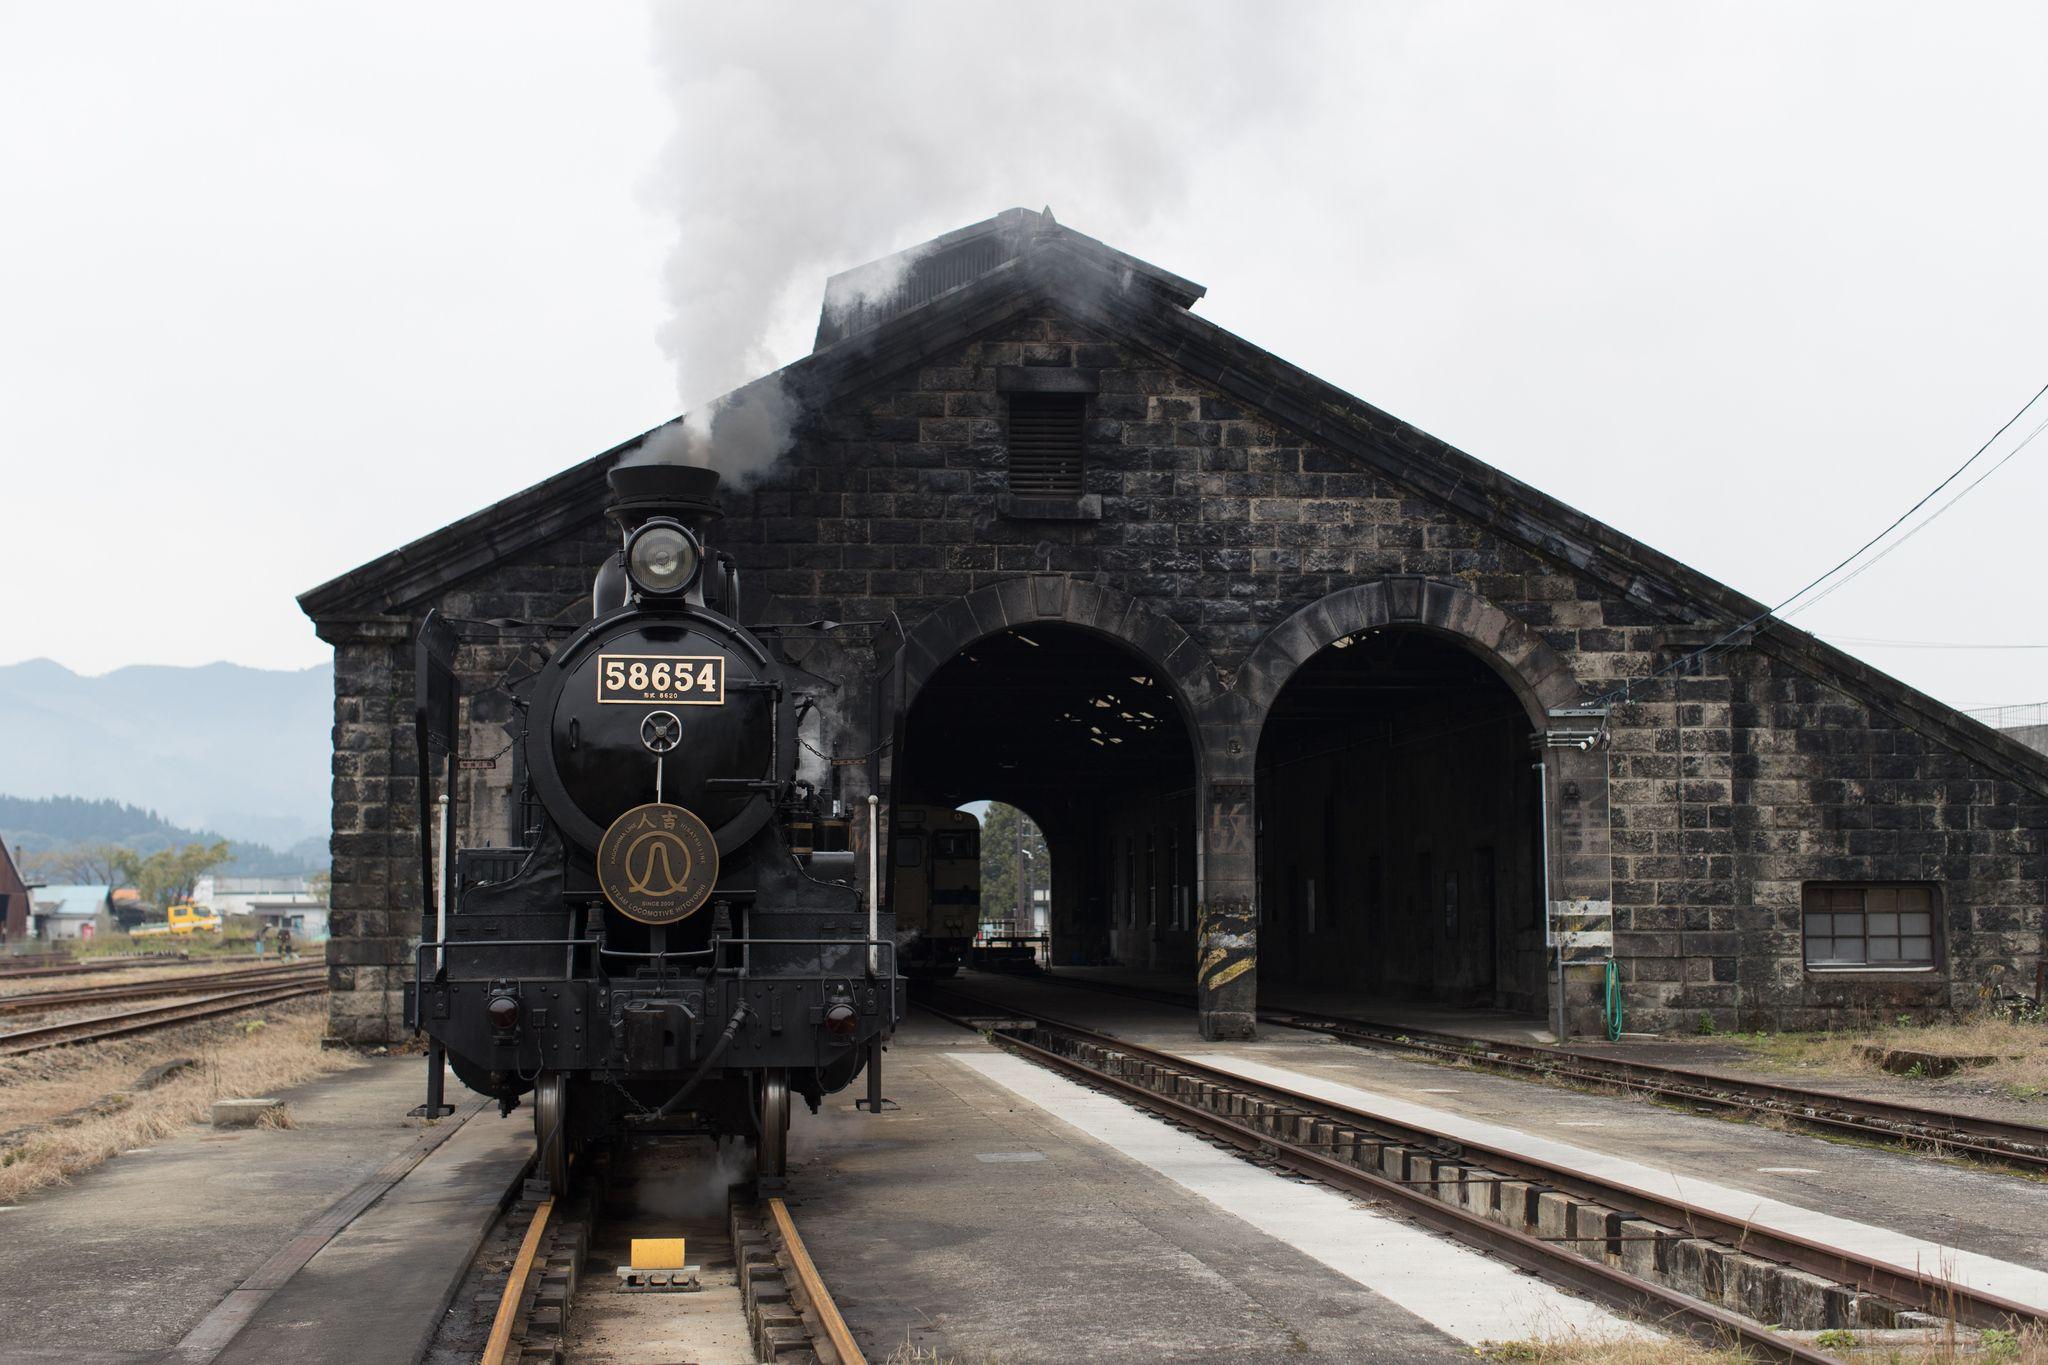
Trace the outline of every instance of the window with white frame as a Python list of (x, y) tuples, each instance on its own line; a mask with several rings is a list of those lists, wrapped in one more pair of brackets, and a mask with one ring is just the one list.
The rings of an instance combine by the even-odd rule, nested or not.
[(1803, 930), (1805, 966), (1815, 970), (1868, 969), (1895, 970), (1931, 970), (1938, 964), (1934, 887), (1922, 884), (1878, 883), (1808, 883), (1805, 889)]

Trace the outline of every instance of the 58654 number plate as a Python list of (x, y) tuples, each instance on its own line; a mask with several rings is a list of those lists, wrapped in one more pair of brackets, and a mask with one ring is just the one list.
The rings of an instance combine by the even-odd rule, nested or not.
[(717, 657), (627, 654), (600, 654), (597, 661), (599, 703), (629, 704), (721, 705), (725, 698), (725, 658)]

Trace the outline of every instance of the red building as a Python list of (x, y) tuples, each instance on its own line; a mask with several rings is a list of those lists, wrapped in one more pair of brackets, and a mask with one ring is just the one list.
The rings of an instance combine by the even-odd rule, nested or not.
[(31, 899), (27, 885), (4, 841), (0, 841), (0, 941), (9, 944), (20, 943), (28, 938)]

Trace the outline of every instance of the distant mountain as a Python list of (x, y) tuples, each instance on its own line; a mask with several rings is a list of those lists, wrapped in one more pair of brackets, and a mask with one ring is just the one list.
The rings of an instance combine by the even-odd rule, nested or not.
[(98, 677), (83, 677), (50, 660), (0, 666), (0, 792), (26, 797), (66, 796), (128, 804), (182, 832), (216, 831), (233, 840), (284, 850), (325, 834), (328, 826), (332, 685), (331, 666), (279, 672), (220, 663), (193, 668), (133, 665)]
[[(224, 837), (216, 831), (178, 827), (152, 811), (109, 800), (88, 800), (71, 797), (25, 798), (0, 794), (0, 841), (18, 855), (30, 855), (83, 845), (114, 844), (145, 854), (194, 842), (210, 844)], [(327, 838), (316, 835), (283, 850), (231, 839), (232, 861), (217, 870), (228, 876), (286, 876), (322, 870), (330, 864)]]

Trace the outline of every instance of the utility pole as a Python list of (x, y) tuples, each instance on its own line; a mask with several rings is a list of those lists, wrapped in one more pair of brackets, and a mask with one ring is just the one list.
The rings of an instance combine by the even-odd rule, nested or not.
[(1021, 815), (1014, 823), (1017, 877), (1017, 893), (1015, 915), (1017, 932), (1025, 934), (1032, 932), (1032, 869), (1035, 864), (1035, 857), (1026, 845), (1025, 822)]

